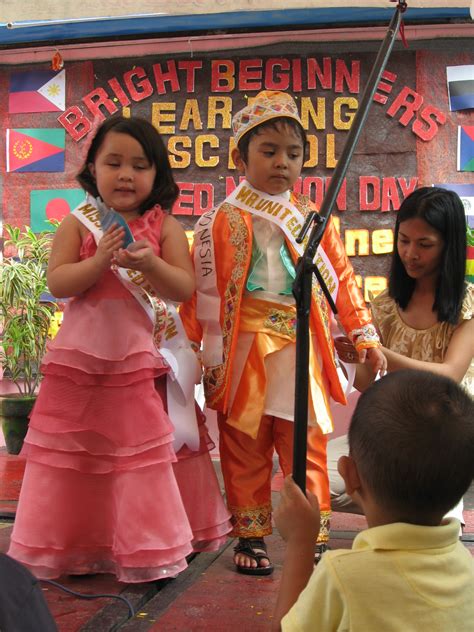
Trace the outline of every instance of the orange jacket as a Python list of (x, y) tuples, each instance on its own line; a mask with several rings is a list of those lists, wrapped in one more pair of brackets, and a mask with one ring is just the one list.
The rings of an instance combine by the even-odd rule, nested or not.
[[(249, 269), (252, 249), (252, 219), (250, 214), (224, 202), (218, 210), (213, 225), (212, 235), (214, 243), (218, 292), (221, 299), (220, 322), (223, 334), (223, 363), (217, 366), (204, 368), (204, 385), (208, 407), (226, 414), (227, 410), (233, 359), (238, 338), (240, 305)], [(340, 322), (348, 334), (371, 323), (371, 318), (356, 282), (354, 272), (333, 222), (330, 217), (320, 244), (329, 258), (339, 279), (339, 289), (336, 302)], [(330, 386), (330, 394), (334, 400), (342, 403), (346, 402), (336, 369), (333, 340), (330, 331), (329, 307), (320, 287), (313, 287), (310, 322), (311, 330), (316, 336), (325, 374)], [(181, 306), (180, 314), (189, 339), (199, 347), (202, 337), (202, 327), (196, 317), (196, 293), (192, 298)], [(292, 193), (292, 203), (301, 208), (305, 206), (307, 212), (316, 208), (305, 198)], [(297, 255), (291, 245), (287, 242), (293, 261), (297, 260)], [(376, 346), (372, 343), (364, 346)]]

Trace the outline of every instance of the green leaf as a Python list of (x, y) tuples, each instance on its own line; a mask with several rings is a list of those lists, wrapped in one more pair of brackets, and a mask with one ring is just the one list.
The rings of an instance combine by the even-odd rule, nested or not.
[(36, 234), (27, 225), (23, 229), (6, 224), (5, 229), (7, 237), (5, 241), (6, 255), (0, 265), (0, 317), (3, 328), (0, 347), (0, 361), (5, 372), (10, 375), (20, 391), (26, 394), (33, 394), (40, 378), (39, 369), (45, 348), (52, 317), (57, 308), (57, 303), (42, 304), (39, 299), (47, 290), (46, 274), (52, 240), (52, 232), (46, 231)]

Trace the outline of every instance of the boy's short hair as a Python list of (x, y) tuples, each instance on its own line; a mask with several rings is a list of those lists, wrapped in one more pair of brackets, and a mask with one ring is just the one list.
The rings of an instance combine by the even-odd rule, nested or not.
[(307, 142), (306, 133), (302, 124), (295, 101), (292, 96), (287, 93), (278, 91), (261, 91), (249, 104), (235, 114), (232, 120), (232, 125), (235, 142), (244, 161), (247, 161), (249, 143), (253, 135), (257, 134), (263, 129), (269, 127), (278, 130), (280, 125), (285, 124), (291, 127), (300, 137), (304, 148), (306, 148)]
[(281, 133), (283, 131), (281, 126), (287, 126), (291, 128), (301, 140), (305, 159), (307, 158), (308, 148), (306, 132), (296, 121), (291, 119), (282, 117), (268, 120), (254, 127), (246, 134), (242, 137), (238, 144), (238, 148), (242, 159), (246, 164), (248, 161), (248, 152), (249, 144), (253, 136), (258, 135), (263, 130), (267, 128), (271, 128)]
[(456, 505), (470, 486), (474, 476), (474, 400), (453, 380), (431, 372), (408, 370), (401, 370), (387, 375), (375, 383), (360, 396), (349, 429), (349, 442), (350, 454), (356, 463), (360, 476), (372, 493), (379, 504), (398, 514), (401, 521), (427, 525), (439, 515), (443, 515)]

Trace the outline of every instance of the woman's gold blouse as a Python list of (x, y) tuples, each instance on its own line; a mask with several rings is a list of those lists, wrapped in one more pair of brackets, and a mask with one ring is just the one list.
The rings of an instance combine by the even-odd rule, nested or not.
[[(440, 322), (427, 329), (415, 329), (408, 326), (401, 318), (398, 307), (386, 290), (376, 297), (371, 304), (373, 321), (377, 328), (384, 346), (402, 355), (422, 361), (442, 363), (455, 329), (464, 320), (468, 320), (474, 317), (474, 284), (468, 283), (462, 307), (459, 324), (455, 326), (445, 322)], [(474, 359), (472, 359), (470, 366), (461, 383), (467, 389), (470, 394), (474, 396)]]

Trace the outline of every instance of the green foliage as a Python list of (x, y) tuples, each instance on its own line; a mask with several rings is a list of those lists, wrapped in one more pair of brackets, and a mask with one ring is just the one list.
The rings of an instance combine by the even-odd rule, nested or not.
[(23, 229), (5, 224), (5, 230), (8, 237), (5, 241), (5, 247), (9, 251), (13, 249), (16, 253), (6, 256), (0, 264), (0, 324), (2, 331), (2, 339), (0, 349), (0, 360), (4, 371), (8, 373), (22, 395), (33, 395), (41, 378), (39, 368), (45, 349), (52, 317), (57, 308), (56, 303), (46, 304), (40, 302), (41, 295), (47, 291), (46, 273), (53, 233), (46, 231), (36, 234), (27, 225)]

